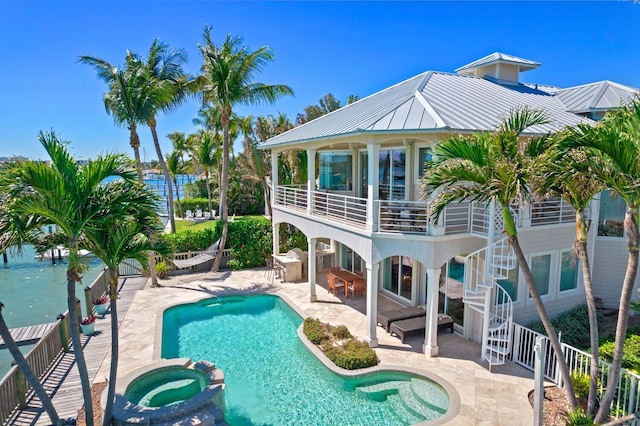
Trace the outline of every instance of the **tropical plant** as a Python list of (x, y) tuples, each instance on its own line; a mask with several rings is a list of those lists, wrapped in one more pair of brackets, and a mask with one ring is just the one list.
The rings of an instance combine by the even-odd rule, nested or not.
[(588, 137), (571, 138), (565, 141), (563, 147), (568, 150), (586, 150), (589, 154), (598, 158), (600, 167), (587, 169), (589, 178), (598, 180), (626, 202), (627, 206), (624, 222), (624, 234), (626, 235), (628, 251), (628, 261), (620, 296), (614, 352), (605, 392), (601, 399), (600, 407), (595, 417), (595, 423), (602, 423), (608, 418), (611, 405), (617, 391), (623, 354), (624, 343), (628, 326), (630, 304), (637, 274), (640, 243), (640, 231), (638, 227), (638, 219), (640, 203), (640, 131), (640, 98), (636, 98), (629, 104), (609, 113), (594, 126), (593, 135), (589, 132)]
[(599, 360), (598, 351), (599, 340), (598, 317), (592, 283), (587, 247), (588, 237), (588, 226), (585, 213), (592, 198), (604, 189), (602, 182), (592, 177), (591, 170), (604, 167), (600, 157), (585, 149), (574, 149), (568, 152), (561, 147), (573, 141), (598, 137), (596, 128), (589, 125), (580, 125), (575, 127), (571, 127), (556, 135), (556, 147), (561, 148), (549, 150), (545, 161), (540, 163), (538, 191), (544, 196), (550, 195), (559, 197), (566, 201), (575, 210), (576, 222), (576, 238), (573, 249), (581, 264), (585, 295), (588, 312), (591, 357), (590, 366), (590, 384), (587, 401), (587, 414), (591, 415), (595, 414), (596, 407)]
[(94, 324), (97, 316), (91, 315), (90, 316), (83, 318), (80, 322), (81, 325), (87, 325)]
[(218, 251), (211, 270), (218, 271), (228, 232), (228, 220), (227, 191), (229, 171), (230, 123), (234, 106), (243, 103), (254, 104), (264, 101), (272, 103), (279, 97), (283, 95), (293, 95), (293, 91), (290, 87), (283, 85), (268, 85), (254, 82), (255, 74), (275, 58), (267, 46), (251, 51), (244, 45), (241, 38), (228, 35), (223, 43), (219, 46), (214, 43), (211, 38), (211, 27), (205, 27), (203, 34), (203, 44), (199, 47), (203, 58), (202, 72), (203, 84), (202, 88), (203, 100), (205, 104), (214, 104), (219, 106), (221, 111), (220, 122), (223, 132), (222, 175), (220, 185), (220, 194), (221, 218), (223, 225), (223, 230)]
[(166, 165), (170, 176), (173, 181), (175, 188), (176, 195), (178, 208), (178, 213), (180, 217), (183, 217), (182, 208), (180, 203), (179, 188), (177, 176), (184, 172), (184, 168), (181, 157), (179, 152), (174, 150), (166, 156)]
[(107, 154), (90, 161), (81, 168), (67, 150), (66, 145), (53, 132), (40, 134), (39, 139), (50, 159), (50, 163), (31, 161), (19, 162), (4, 173), (0, 191), (7, 196), (6, 210), (11, 218), (19, 222), (16, 226), (29, 233), (48, 225), (56, 225), (59, 231), (66, 236), (69, 252), (67, 272), (67, 296), (72, 342), (83, 394), (87, 425), (93, 424), (93, 411), (91, 389), (79, 329), (75, 290), (75, 284), (80, 281), (85, 267), (77, 253), (87, 230), (109, 229), (118, 218), (128, 212), (135, 212), (141, 200), (130, 191), (138, 185), (136, 172), (128, 158), (119, 154)]
[[(189, 141), (183, 132), (174, 132), (167, 135), (167, 139), (171, 140), (175, 152), (177, 152), (180, 159), (181, 168), (186, 171), (187, 170), (187, 166), (184, 159), (184, 154), (189, 152)], [(190, 185), (191, 181), (191, 177), (189, 173), (187, 173), (187, 181)]]
[(200, 167), (202, 167), (204, 171), (207, 191), (208, 209), (209, 213), (212, 214), (212, 202), (211, 183), (210, 179), (211, 173), (211, 169), (215, 167), (220, 161), (221, 152), (219, 148), (219, 140), (211, 131), (201, 131), (197, 133), (199, 141), (194, 150), (193, 155)]
[[(532, 198), (531, 188), (533, 171), (538, 157), (548, 149), (549, 139), (546, 135), (520, 140), (520, 135), (529, 127), (546, 123), (546, 119), (542, 112), (525, 108), (514, 110), (502, 121), (494, 133), (479, 133), (468, 136), (451, 136), (436, 147), (434, 164), (426, 173), (423, 179), (425, 194), (429, 194), (438, 187), (439, 191), (432, 202), (433, 216), (437, 220), (447, 205), (456, 200), (467, 200), (488, 201), (495, 204), (501, 210), (508, 241), (515, 254), (521, 271), (526, 281), (528, 290), (554, 350), (558, 354), (563, 353), (559, 340), (546, 309), (542, 301), (529, 266), (518, 239), (518, 231), (511, 207), (514, 204), (518, 205)], [(557, 357), (559, 367), (569, 405), (573, 410), (578, 406), (570, 379), (570, 372), (564, 357)]]
[(163, 228), (158, 216), (154, 209), (157, 198), (150, 190), (142, 186), (138, 186), (126, 192), (137, 191), (134, 197), (137, 201), (136, 211), (123, 215), (121, 211), (117, 219), (107, 228), (92, 228), (85, 230), (85, 237), (81, 243), (105, 263), (108, 269), (109, 284), (108, 291), (111, 310), (111, 351), (110, 368), (106, 404), (103, 419), (103, 426), (109, 426), (113, 412), (118, 365), (119, 344), (117, 298), (119, 271), (118, 267), (125, 259), (133, 259), (139, 261), (142, 266), (147, 267), (148, 258), (147, 251), (154, 251), (166, 256), (171, 252), (171, 246), (158, 236)]

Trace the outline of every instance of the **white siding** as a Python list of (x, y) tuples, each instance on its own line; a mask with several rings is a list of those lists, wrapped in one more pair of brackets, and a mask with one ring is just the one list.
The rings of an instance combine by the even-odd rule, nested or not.
[[(619, 299), (628, 259), (628, 252), (626, 244), (626, 238), (603, 238), (601, 237), (596, 239), (593, 263), (593, 278), (594, 292), (595, 296), (602, 299), (606, 308), (617, 308), (619, 304)], [(635, 286), (636, 292), (638, 288), (638, 278), (637, 276)], [(637, 299), (638, 295), (634, 292), (633, 298)]]

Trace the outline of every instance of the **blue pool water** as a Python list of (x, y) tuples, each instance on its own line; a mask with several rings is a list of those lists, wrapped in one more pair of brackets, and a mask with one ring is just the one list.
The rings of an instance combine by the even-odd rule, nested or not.
[(403, 373), (378, 373), (359, 379), (348, 379), (331, 372), (311, 354), (298, 338), (297, 329), (303, 320), (278, 297), (266, 295), (245, 297), (238, 296), (206, 300), (193, 304), (177, 306), (165, 311), (163, 325), (162, 358), (186, 357), (209, 360), (224, 371), (226, 384), (225, 397), (225, 414), (227, 422), (233, 426), (258, 425), (408, 425), (439, 417), (448, 409), (449, 401), (446, 392), (435, 383)]

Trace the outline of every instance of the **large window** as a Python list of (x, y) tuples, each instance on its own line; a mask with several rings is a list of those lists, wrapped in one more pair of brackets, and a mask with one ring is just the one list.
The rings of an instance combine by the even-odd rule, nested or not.
[(561, 254), (560, 290), (561, 291), (571, 290), (577, 288), (578, 272), (578, 267), (579, 263), (577, 257), (573, 251), (566, 251)]
[(549, 293), (549, 286), (551, 266), (551, 254), (546, 254), (544, 255), (532, 256), (531, 261), (531, 270), (537, 290), (541, 296)]
[(352, 154), (344, 152), (321, 152), (319, 155), (319, 189), (342, 191), (351, 191), (353, 183), (352, 174)]
[(598, 236), (623, 237), (624, 235), (624, 230), (623, 225), (626, 208), (626, 204), (624, 200), (612, 192), (611, 190), (607, 189), (602, 192), (600, 196), (599, 221), (598, 224)]
[(361, 257), (350, 248), (346, 245), (342, 245), (342, 265), (344, 268), (354, 272), (358, 272), (363, 271), (364, 264), (362, 261)]
[(516, 263), (516, 267), (508, 271), (506, 279), (498, 280), (498, 282), (504, 289), (509, 295), (514, 302), (517, 301), (518, 293), (518, 280), (519, 268)]
[(379, 155), (379, 197), (383, 200), (401, 200), (405, 198), (405, 176), (406, 156), (405, 149), (390, 149), (386, 150), (380, 150)]
[(418, 177), (422, 177), (427, 169), (429, 162), (433, 160), (432, 149), (429, 147), (423, 147), (418, 149)]
[(397, 296), (410, 300), (412, 295), (412, 275), (413, 259), (406, 256), (393, 256), (383, 260), (383, 269), (382, 274), (383, 284), (383, 288)]

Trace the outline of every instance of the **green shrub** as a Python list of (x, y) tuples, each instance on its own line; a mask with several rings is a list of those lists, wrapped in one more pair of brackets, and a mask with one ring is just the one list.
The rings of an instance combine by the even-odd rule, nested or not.
[[(590, 349), (590, 330), (588, 314), (588, 310), (586, 304), (582, 304), (575, 307), (569, 311), (564, 312), (552, 318), (552, 323), (557, 333), (562, 331), (562, 341), (567, 344), (585, 350)], [(529, 324), (527, 327), (542, 334), (547, 335), (542, 322), (538, 321)], [(598, 326), (602, 326), (603, 319), (601, 314), (598, 314)]]
[(333, 334), (336, 338), (341, 339), (348, 339), (353, 337), (346, 326), (344, 325), (340, 325), (333, 330)]
[(299, 248), (303, 250), (308, 250), (308, 243), (306, 238), (304, 234), (299, 230), (295, 226), (287, 224), (280, 224), (279, 226), (280, 244), (279, 251), (284, 253), (294, 248)]
[[(640, 372), (640, 335), (628, 333), (624, 344), (622, 363), (622, 367), (635, 372)], [(601, 344), (599, 348), (601, 358), (611, 363), (613, 356), (615, 342), (612, 340), (608, 340)]]
[[(186, 215), (186, 210), (190, 210), (195, 213), (195, 210), (200, 209), (204, 212), (208, 210), (208, 198), (186, 198), (181, 200), (180, 204), (182, 208), (183, 215)], [(212, 200), (212, 209), (218, 211), (218, 205), (217, 200)], [(178, 212), (178, 206), (177, 201), (174, 201), (175, 208), (175, 212)]]
[(566, 426), (594, 426), (595, 424), (593, 420), (592, 416), (588, 415), (582, 408), (577, 408), (576, 410), (568, 412), (566, 416)]
[(213, 244), (214, 244), (217, 239), (215, 230), (210, 228), (193, 231), (189, 231), (173, 234), (163, 234), (163, 238), (171, 244), (173, 245), (175, 252), (199, 251), (205, 250)]
[(590, 382), (590, 378), (589, 374), (573, 372), (571, 374), (571, 378), (576, 396), (576, 397), (581, 398), (588, 398)]
[(361, 342), (353, 337), (342, 346), (338, 346), (332, 354), (335, 357), (331, 360), (338, 366), (350, 370), (370, 367), (377, 365), (379, 361), (376, 352), (365, 342)]
[(312, 343), (318, 345), (322, 344), (324, 342), (329, 340), (329, 333), (325, 329), (322, 324), (318, 319), (306, 318), (303, 325), (303, 332)]

